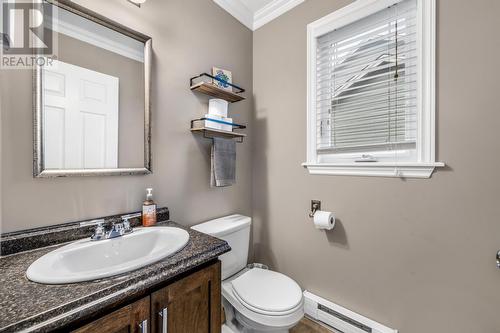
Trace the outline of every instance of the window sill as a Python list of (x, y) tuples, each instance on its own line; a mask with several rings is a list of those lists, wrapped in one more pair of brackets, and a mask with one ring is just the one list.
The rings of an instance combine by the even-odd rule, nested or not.
[(326, 164), (304, 163), (301, 165), (308, 169), (310, 174), (319, 175), (332, 175), (355, 176), (380, 177), (409, 178), (430, 178), (435, 168), (445, 166), (445, 164), (440, 162), (422, 163), (390, 163), (366, 162), (364, 163), (342, 163)]

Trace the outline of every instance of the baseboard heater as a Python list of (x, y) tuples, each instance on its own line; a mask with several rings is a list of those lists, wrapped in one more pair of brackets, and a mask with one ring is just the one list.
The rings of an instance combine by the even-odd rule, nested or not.
[(305, 313), (310, 317), (331, 327), (340, 333), (397, 333), (398, 331), (390, 328), (383, 325), (340, 306), (307, 291), (304, 291), (305, 309)]

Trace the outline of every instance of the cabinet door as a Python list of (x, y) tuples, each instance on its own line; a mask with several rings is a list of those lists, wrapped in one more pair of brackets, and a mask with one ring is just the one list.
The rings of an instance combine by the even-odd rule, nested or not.
[(137, 333), (149, 333), (150, 305), (150, 298), (149, 296), (113, 312), (112, 313), (101, 318), (74, 331), (76, 333)]
[(152, 309), (152, 333), (221, 333), (221, 266), (219, 260), (216, 263), (190, 275), (156, 292), (151, 295)]

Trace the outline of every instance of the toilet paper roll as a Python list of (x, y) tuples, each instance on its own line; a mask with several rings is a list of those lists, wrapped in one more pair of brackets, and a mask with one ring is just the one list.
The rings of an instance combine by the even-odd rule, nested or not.
[(224, 100), (220, 99), (210, 99), (209, 102), (209, 114), (217, 116), (226, 117), (228, 116), (228, 102)]
[(335, 224), (335, 217), (333, 213), (332, 212), (322, 211), (316, 211), (314, 215), (314, 224), (317, 229), (321, 229), (330, 230), (334, 228)]

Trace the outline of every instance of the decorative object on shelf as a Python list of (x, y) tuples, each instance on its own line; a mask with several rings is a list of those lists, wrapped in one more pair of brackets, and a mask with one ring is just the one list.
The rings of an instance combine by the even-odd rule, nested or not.
[(226, 90), (217, 86), (213, 82), (221, 80), (214, 76), (207, 73), (203, 73), (190, 79), (190, 90), (198, 92), (213, 97), (225, 100), (231, 103), (237, 102), (246, 99), (240, 95), (246, 90), (232, 83), (226, 83), (233, 88), (230, 90)]
[(232, 82), (232, 74), (230, 71), (222, 69), (217, 67), (213, 67), (212, 70), (212, 75), (217, 79), (213, 80), (213, 84), (220, 88), (228, 91), (232, 91), (232, 86), (230, 85)]

